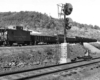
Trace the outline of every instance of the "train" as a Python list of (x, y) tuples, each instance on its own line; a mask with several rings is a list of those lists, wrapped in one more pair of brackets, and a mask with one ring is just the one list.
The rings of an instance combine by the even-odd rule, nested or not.
[[(8, 29), (0, 29), (0, 46), (9, 46), (20, 45), (18, 46), (25, 45), (32, 45), (47, 44), (59, 44), (64, 42), (64, 35), (62, 34), (54, 35), (50, 35), (44, 34), (46, 35), (42, 34), (32, 34), (30, 30), (25, 30), (24, 31), (23, 26), (17, 26), (12, 29), (6, 28)], [(66, 39), (67, 43), (71, 44), (67, 46), (69, 46), (68, 53), (69, 53), (68, 56), (71, 60), (72, 61), (80, 60), (83, 59), (85, 60), (93, 58), (90, 56), (92, 55), (87, 54), (89, 55), (85, 56), (88, 51), (86, 49), (84, 45), (85, 41), (86, 43), (93, 42), (97, 42), (97, 41), (96, 39), (92, 39), (83, 37), (79, 37), (77, 36), (72, 38), (68, 37)], [(74, 46), (73, 44), (74, 42)], [(73, 46), (70, 46), (71, 45)]]
[[(64, 41), (64, 35), (60, 34), (56, 35), (51, 35), (37, 34), (31, 34), (31, 31), (29, 30), (25, 30), (24, 31), (23, 26), (17, 26), (12, 29), (8, 29), (10, 28), (4, 29), (5, 28), (0, 29), (0, 46), (4, 45), (5, 46), (9, 46), (7, 45), (11, 46), (15, 44), (20, 45), (37, 45), (41, 43), (42, 44), (52, 44), (63, 43)], [(98, 40), (94, 39), (92, 39), (80, 37), (75, 36), (77, 37), (72, 38), (68, 38), (67, 36), (66, 41), (69, 43), (76, 43), (91, 42), (95, 42)]]

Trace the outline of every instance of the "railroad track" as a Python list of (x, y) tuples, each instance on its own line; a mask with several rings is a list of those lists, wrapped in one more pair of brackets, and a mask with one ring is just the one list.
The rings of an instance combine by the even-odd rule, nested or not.
[(68, 63), (56, 65), (49, 66), (43, 67), (32, 69), (17, 71), (12, 72), (2, 73), (0, 75), (0, 80), (26, 80), (36, 78), (40, 78), (38, 77), (45, 76), (51, 74), (57, 73), (63, 71), (69, 70), (81, 67), (93, 64), (98, 63), (100, 63), (100, 58), (96, 58), (88, 61), (80, 61), (72, 63)]

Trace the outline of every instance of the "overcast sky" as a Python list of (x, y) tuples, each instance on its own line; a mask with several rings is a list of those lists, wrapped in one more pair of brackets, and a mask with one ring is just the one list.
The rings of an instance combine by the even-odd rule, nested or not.
[(24, 11), (35, 11), (43, 13), (45, 13), (52, 16), (53, 17), (58, 18), (57, 9), (57, 4), (64, 3), (71, 3), (73, 6), (73, 11), (71, 15), (68, 17), (71, 17), (73, 20), (74, 21), (81, 23), (92, 24), (92, 25), (96, 25), (100, 26), (100, 0), (0, 0), (0, 12), (4, 12), (13, 11), (11, 12), (17, 11), (15, 12)]

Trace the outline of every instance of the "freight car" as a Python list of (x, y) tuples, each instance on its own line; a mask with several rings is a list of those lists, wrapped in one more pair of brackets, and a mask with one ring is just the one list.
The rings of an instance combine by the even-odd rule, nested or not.
[[(34, 45), (36, 45), (40, 43), (50, 44), (63, 43), (64, 41), (64, 35), (59, 35), (61, 34), (57, 35), (51, 35), (37, 34), (31, 34), (31, 31), (25, 30), (24, 31), (22, 26), (17, 26), (13, 29), (0, 29), (0, 45), (10, 45), (10, 46), (14, 44), (15, 43), (18, 45), (31, 45), (29, 44)], [(86, 38), (80, 37), (68, 38), (67, 36), (66, 41), (69, 43), (76, 43), (91, 42), (95, 42), (98, 40)]]
[[(97, 40), (95, 39), (82, 37), (74, 36), (76, 37), (74, 37), (70, 38), (72, 37), (67, 37), (66, 40), (68, 43), (80, 43), (89, 42), (87, 43), (92, 42), (97, 42)], [(63, 43), (64, 41), (64, 35), (63, 34), (59, 34), (58, 37), (58, 41), (59, 43)]]
[(25, 30), (24, 30), (22, 26), (16, 26), (15, 28), (11, 29), (0, 29), (0, 45), (7, 45), (12, 46), (13, 44), (22, 45), (36, 45), (40, 43), (51, 44), (57, 43), (56, 42), (56, 36), (49, 35), (39, 34), (31, 34), (31, 31)]
[(56, 43), (56, 37), (54, 36), (49, 35), (45, 35), (39, 34), (40, 35), (36, 34), (38, 35), (30, 35), (31, 37), (31, 41), (32, 45), (36, 45), (40, 43), (47, 44), (52, 44)]
[(22, 29), (24, 28), (20, 26), (17, 26), (13, 29), (0, 29), (0, 45), (13, 45), (14, 43), (21, 44), (30, 44), (31, 39), (30, 36), (30, 31), (26, 31)]
[[(38, 45), (36, 44), (43, 42), (41, 43), (52, 44), (63, 43), (64, 41), (64, 35), (48, 35), (38, 34), (36, 35), (34, 34), (29, 35), (31, 36), (31, 42), (34, 46), (34, 44)], [(67, 43), (79, 43), (83, 44), (85, 42), (97, 42), (97, 40), (95, 39), (93, 39), (81, 37), (76, 36), (76, 37), (71, 38), (67, 37), (66, 39)]]

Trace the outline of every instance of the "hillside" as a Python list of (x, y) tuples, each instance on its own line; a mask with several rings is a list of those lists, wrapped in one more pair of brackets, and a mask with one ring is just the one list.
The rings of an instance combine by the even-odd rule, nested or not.
[[(52, 34), (56, 33), (60, 34), (63, 33), (63, 20), (56, 19), (52, 17), (47, 15), (48, 14), (44, 14), (37, 12), (22, 11), (20, 12), (6, 12), (0, 13), (0, 28), (4, 28), (5, 26), (5, 28), (12, 25), (14, 26), (17, 25), (21, 25), (25, 27), (23, 28), (27, 28), (32, 29), (38, 31), (42, 31), (40, 32)], [(100, 33), (99, 29), (100, 31), (100, 27), (96, 25), (94, 27), (93, 25), (81, 24), (77, 22), (73, 21), (72, 25), (72, 29), (68, 31), (68, 34), (66, 34), (70, 37), (77, 36), (81, 36), (93, 38), (100, 40), (99, 37)]]
[(35, 28), (49, 28), (47, 29), (51, 28), (55, 28), (53, 27), (58, 26), (56, 25), (58, 21), (59, 20), (55, 21), (57, 20), (51, 17), (46, 14), (44, 14), (36, 12), (31, 12), (25, 11), (27, 12), (20, 11), (22, 12), (8, 12), (0, 13), (0, 27), (6, 27), (10, 25), (23, 25), (24, 27)]

